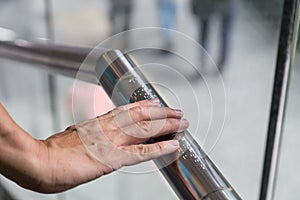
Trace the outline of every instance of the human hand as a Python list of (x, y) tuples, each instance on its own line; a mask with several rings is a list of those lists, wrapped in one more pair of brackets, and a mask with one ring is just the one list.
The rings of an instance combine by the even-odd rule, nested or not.
[(179, 148), (179, 144), (177, 140), (164, 141), (151, 144), (142, 144), (151, 138), (171, 133), (184, 131), (188, 126), (188, 122), (181, 117), (183, 112), (164, 107), (160, 107), (160, 103), (157, 99), (149, 101), (147, 100), (119, 107), (106, 114), (91, 120), (86, 121), (70, 127), (63, 132), (52, 136), (46, 140), (42, 141), (40, 151), (42, 156), (41, 173), (45, 175), (38, 186), (37, 191), (49, 193), (63, 191), (94, 179), (111, 172), (121, 167), (135, 164), (175, 152)]

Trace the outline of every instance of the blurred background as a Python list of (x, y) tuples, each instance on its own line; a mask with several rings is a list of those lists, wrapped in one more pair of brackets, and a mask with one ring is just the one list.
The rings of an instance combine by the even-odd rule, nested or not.
[[(94, 47), (110, 36), (129, 29), (148, 27), (159, 27), (176, 30), (198, 42), (205, 48), (220, 71), (221, 79), (216, 69), (205, 65), (205, 56), (194, 49), (185, 49), (189, 54), (195, 55), (195, 59), (204, 62), (199, 70), (207, 74), (207, 81), (214, 84), (224, 83), (226, 101), (222, 102), (226, 108), (224, 124), (219, 140), (209, 154), (212, 159), (243, 198), (251, 200), (258, 199), (261, 179), (269, 115), (279, 36), (283, 0), (210, 0), (150, 0), (146, 1), (132, 0), (64, 0), (60, 1), (40, 0), (0, 0), (0, 27), (13, 30), (19, 38), (42, 43), (51, 42), (76, 46), (85, 46)], [(46, 72), (33, 69), (27, 64), (0, 58), (0, 101), (20, 126), (37, 138), (44, 139), (74, 123), (72, 112), (72, 91), (74, 80), (60, 76), (50, 76)], [(110, 174), (90, 183), (83, 185), (64, 193), (52, 195), (44, 195), (25, 190), (1, 176), (0, 199), (32, 200), (131, 199), (177, 199), (176, 195), (158, 171), (147, 173), (125, 173), (121, 171)], [(280, 155), (279, 169), (276, 184), (275, 199), (297, 199), (299, 195), (297, 190), (300, 183), (300, 160), (296, 158), (299, 151), (299, 131), (300, 107), (296, 105), (300, 100), (299, 86), (300, 82), (300, 56), (298, 50), (293, 68)], [(177, 60), (162, 49), (155, 56), (158, 60), (180, 70), (191, 82), (200, 100), (206, 101), (207, 90), (198, 76), (194, 76), (195, 70), (178, 64)], [(126, 47), (137, 43), (141, 40), (158, 43), (164, 49), (170, 51), (186, 47), (167, 31), (162, 34), (152, 35), (146, 38), (126, 38), (121, 45)], [(90, 113), (87, 108), (81, 113), (83, 119), (92, 117), (96, 114), (105, 113), (113, 107), (106, 95), (98, 88), (99, 107), (96, 113)], [(83, 106), (88, 107), (84, 92), (95, 89), (91, 84), (82, 83), (78, 89), (77, 98), (81, 100)], [(193, 101), (184, 110), (186, 117), (193, 123), (195, 105)], [(154, 74), (169, 80), (178, 91), (185, 91), (182, 86), (162, 72)], [(205, 102), (200, 104), (202, 113), (197, 113), (205, 122), (210, 116), (206, 113)], [(190, 103), (189, 95), (183, 92), (179, 96), (182, 102)], [(200, 124), (200, 131), (208, 128)], [(201, 137), (195, 139), (201, 144)]]

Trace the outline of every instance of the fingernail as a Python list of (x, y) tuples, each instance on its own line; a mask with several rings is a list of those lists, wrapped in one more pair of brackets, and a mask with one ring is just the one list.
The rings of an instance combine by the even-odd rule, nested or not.
[(174, 110), (178, 116), (183, 116), (183, 114), (182, 110), (178, 109), (174, 109)]
[(188, 127), (189, 125), (189, 124), (188, 120), (184, 118), (185, 119), (181, 119), (181, 123), (184, 127)]
[(171, 140), (170, 139), (169, 144), (174, 147), (179, 148), (179, 144), (178, 140)]
[(155, 104), (160, 104), (160, 100), (157, 98), (153, 98), (155, 99), (151, 99), (150, 102), (150, 103)]

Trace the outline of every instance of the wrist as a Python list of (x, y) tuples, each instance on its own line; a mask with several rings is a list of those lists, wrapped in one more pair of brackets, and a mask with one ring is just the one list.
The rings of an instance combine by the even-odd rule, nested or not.
[(38, 151), (39, 141), (34, 139), (24, 131), (21, 129), (11, 129), (11, 131), (1, 135), (0, 143), (0, 169), (1, 174), (17, 183), (19, 185), (25, 188), (32, 189), (38, 186), (38, 179), (40, 178), (35, 172), (37, 171), (39, 164), (38, 156)]

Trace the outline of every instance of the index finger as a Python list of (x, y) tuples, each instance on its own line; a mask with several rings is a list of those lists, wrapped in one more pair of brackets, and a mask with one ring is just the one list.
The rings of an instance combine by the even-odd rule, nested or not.
[(157, 98), (153, 98), (155, 99), (145, 100), (137, 101), (137, 102), (124, 105), (117, 107), (118, 110), (128, 110), (135, 107), (142, 106), (160, 106), (160, 102), (161, 103), (159, 99)]
[(102, 119), (107, 119), (117, 115), (122, 112), (126, 110), (128, 110), (135, 107), (144, 106), (160, 106), (160, 100), (156, 98), (155, 99), (145, 100), (140, 101), (133, 103), (128, 104), (116, 107), (116, 108), (108, 112), (103, 115), (96, 117), (99, 119), (104, 120)]
[(149, 107), (144, 107), (138, 106), (140, 107), (134, 107), (128, 110), (122, 112), (117, 115), (114, 116), (112, 120), (110, 119), (109, 119), (111, 124), (112, 123), (116, 126), (122, 128), (120, 127), (125, 127), (134, 124), (138, 122), (156, 120), (168, 118), (174, 118), (178, 119), (182, 118), (183, 114), (181, 110), (173, 109), (166, 107), (153, 107), (147, 106)]

